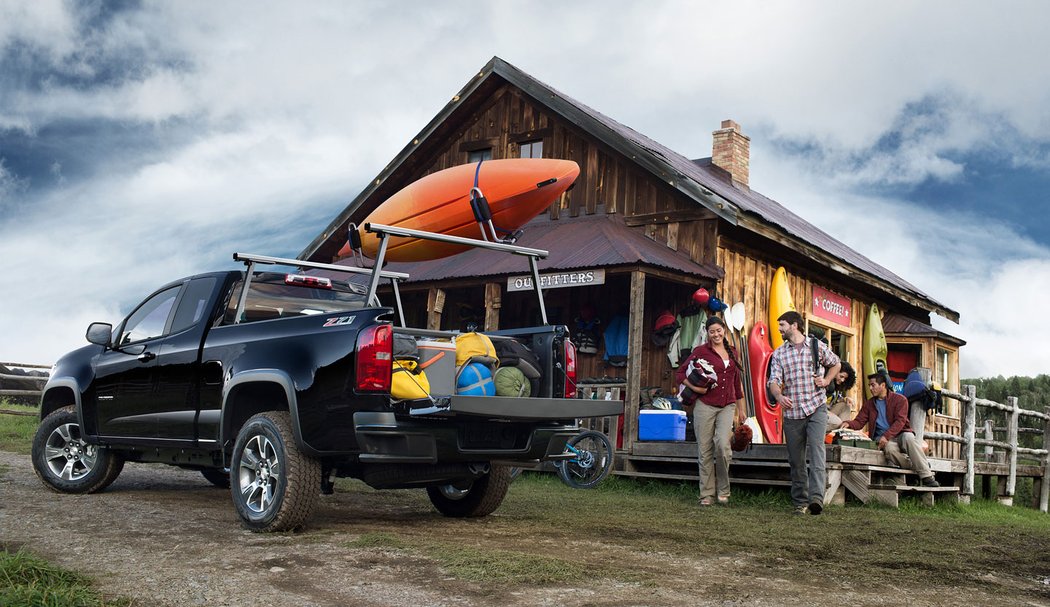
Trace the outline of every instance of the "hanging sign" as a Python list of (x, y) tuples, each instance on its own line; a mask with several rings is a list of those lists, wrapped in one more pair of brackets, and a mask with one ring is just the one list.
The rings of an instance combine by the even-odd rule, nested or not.
[(852, 300), (814, 285), (811, 313), (814, 317), (832, 321), (845, 326), (851, 326), (851, 318)]
[[(540, 276), (540, 285), (542, 289), (597, 285), (605, 284), (605, 269), (592, 269), (542, 274)], [(507, 292), (533, 290), (533, 277), (529, 275), (509, 277), (507, 281)]]

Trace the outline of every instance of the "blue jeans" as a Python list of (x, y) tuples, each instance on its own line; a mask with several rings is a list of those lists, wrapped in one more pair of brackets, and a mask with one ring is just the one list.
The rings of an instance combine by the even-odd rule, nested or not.
[[(827, 405), (821, 405), (814, 413), (803, 419), (783, 418), (785, 440), (787, 448), (791, 475), (791, 497), (795, 506), (799, 507), (814, 503), (824, 504), (824, 495), (826, 487), (826, 456), (824, 438), (826, 433), (827, 415)], [(807, 454), (809, 461), (808, 474), (806, 463)]]

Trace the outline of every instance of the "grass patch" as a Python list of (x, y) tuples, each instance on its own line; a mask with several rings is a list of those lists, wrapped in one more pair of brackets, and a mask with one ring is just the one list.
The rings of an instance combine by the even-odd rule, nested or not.
[(21, 550), (13, 553), (0, 549), (0, 605), (7, 607), (84, 607), (127, 606), (131, 604), (128, 600), (106, 601), (98, 591), (91, 588), (91, 582), (83, 576), (54, 566)]
[(596, 571), (584, 563), (555, 557), (514, 551), (444, 545), (433, 545), (426, 550), (428, 556), (436, 561), (451, 575), (464, 580), (498, 585), (511, 584), (559, 584), (578, 583), (591, 578), (617, 577), (614, 570)]
[(390, 533), (377, 532), (379, 533), (366, 533), (351, 541), (346, 544), (348, 547), (357, 548), (384, 548), (400, 550), (404, 550), (408, 548), (407, 544), (400, 538)]
[(8, 410), (33, 413), (35, 415), (15, 415), (0, 413), (0, 450), (14, 452), (22, 454), (29, 454), (31, 450), (32, 439), (36, 431), (39, 421), (36, 414), (40, 409), (33, 407), (11, 404), (7, 401), (0, 401), (0, 408)]

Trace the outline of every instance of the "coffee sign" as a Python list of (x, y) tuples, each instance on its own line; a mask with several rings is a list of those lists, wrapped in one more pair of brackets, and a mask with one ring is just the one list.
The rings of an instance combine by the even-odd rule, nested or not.
[(811, 313), (815, 317), (831, 321), (846, 326), (851, 326), (852, 299), (848, 298), (831, 292), (818, 286), (814, 286)]

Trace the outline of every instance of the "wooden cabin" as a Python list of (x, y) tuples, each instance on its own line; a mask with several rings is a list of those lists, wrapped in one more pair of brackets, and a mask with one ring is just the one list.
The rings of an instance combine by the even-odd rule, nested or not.
[[(550, 322), (567, 325), (572, 332), (596, 318), (599, 332), (612, 324), (627, 323), (628, 356), (625, 367), (607, 361), (601, 339), (595, 353), (579, 355), (578, 373), (587, 394), (599, 397), (610, 392), (625, 400), (627, 412), (616, 428), (607, 427), (619, 446), (617, 469), (623, 472), (657, 469), (661, 459), (681, 464), (692, 458), (692, 474), (695, 478), (696, 444), (658, 445), (638, 440), (637, 425), (640, 395), (651, 386), (673, 394), (673, 370), (666, 347), (654, 345), (651, 335), (655, 318), (665, 310), (676, 315), (692, 303), (691, 294), (702, 286), (726, 303), (745, 303), (744, 335), (759, 320), (766, 321), (769, 284), (777, 267), (787, 268), (793, 298), (811, 333), (821, 334), (843, 358), (860, 368), (862, 326), (872, 302), (886, 313), (885, 329), (891, 345), (891, 371), (906, 372), (910, 366), (927, 366), (948, 389), (958, 391), (959, 339), (930, 328), (931, 313), (957, 322), (960, 314), (791, 212), (786, 206), (751, 189), (748, 174), (750, 140), (736, 123), (727, 119), (713, 133), (712, 157), (692, 160), (569, 97), (496, 57), (490, 60), (443, 109), (299, 255), (303, 259), (332, 263), (345, 240), (349, 223), (360, 224), (371, 211), (404, 186), (432, 172), (483, 159), (538, 157), (572, 159), (582, 167), (577, 183), (526, 228), (518, 244), (551, 251), (540, 264)], [(461, 330), (473, 325), (490, 330), (538, 323), (535, 298), (521, 289), (529, 282), (528, 265), (519, 259), (494, 259), (480, 250), (437, 261), (389, 264), (387, 268), (412, 274), (401, 290), (409, 325)], [(959, 426), (956, 411), (927, 421), (930, 430)], [(853, 400), (862, 400), (859, 380)]]

